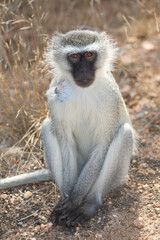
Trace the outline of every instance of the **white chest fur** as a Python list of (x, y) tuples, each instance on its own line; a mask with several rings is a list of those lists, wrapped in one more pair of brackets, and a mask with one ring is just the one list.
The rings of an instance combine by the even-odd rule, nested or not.
[[(109, 140), (111, 135), (113, 134), (113, 129), (117, 130), (116, 129), (116, 121), (118, 110), (117, 111), (118, 106), (114, 93), (111, 89), (107, 87), (107, 84), (104, 80), (102, 85), (100, 82), (96, 87), (96, 83), (87, 88), (74, 87), (67, 82), (61, 80), (58, 85), (49, 89), (47, 93), (49, 108), (60, 127), (74, 135), (75, 139), (78, 144), (78, 149), (86, 156), (89, 152), (87, 151), (92, 151), (92, 147), (95, 147), (103, 138)], [(112, 97), (109, 95), (113, 95)], [(111, 110), (114, 109), (114, 111)], [(112, 129), (112, 131), (109, 130)]]

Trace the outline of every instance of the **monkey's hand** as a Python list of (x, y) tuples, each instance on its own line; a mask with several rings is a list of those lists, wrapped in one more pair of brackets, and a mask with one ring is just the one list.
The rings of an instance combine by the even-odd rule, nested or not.
[(67, 219), (67, 218), (72, 211), (76, 210), (76, 208), (69, 197), (68, 196), (66, 197), (62, 200), (59, 201), (59, 202), (54, 209), (51, 215), (51, 219), (54, 226), (59, 225), (66, 225), (65, 223)]
[(66, 199), (60, 201), (55, 208), (52, 213), (51, 218), (52, 222), (54, 226), (58, 225), (62, 225), (70, 227), (71, 226), (75, 226), (83, 220), (85, 220), (85, 216), (81, 207), (82, 206), (76, 206), (73, 202), (69, 197), (64, 198)]

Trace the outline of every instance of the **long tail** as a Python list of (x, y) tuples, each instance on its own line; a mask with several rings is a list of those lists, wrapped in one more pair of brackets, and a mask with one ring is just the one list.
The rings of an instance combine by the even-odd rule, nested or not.
[(47, 169), (43, 170), (39, 170), (34, 172), (28, 173), (23, 174), (15, 176), (2, 179), (0, 179), (0, 189), (5, 189), (13, 187), (30, 183), (34, 183), (43, 181), (47, 181), (52, 180), (50, 173)]

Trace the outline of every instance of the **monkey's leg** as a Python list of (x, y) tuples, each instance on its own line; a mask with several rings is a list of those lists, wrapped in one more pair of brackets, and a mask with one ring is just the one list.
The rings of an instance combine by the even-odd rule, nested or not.
[[(109, 148), (104, 162), (97, 179), (89, 192), (78, 208), (76, 210), (68, 209), (65, 205), (65, 207), (62, 211), (65, 217), (65, 222), (67, 226), (75, 225), (81, 222), (85, 219), (88, 219), (95, 215), (97, 211), (102, 204), (103, 199), (107, 192), (111, 190), (111, 189), (119, 184), (125, 178), (128, 173), (131, 155), (132, 155), (134, 144), (134, 133), (131, 126), (128, 124), (123, 124), (120, 128), (117, 134), (113, 140)], [(79, 198), (77, 189), (74, 188), (75, 196), (71, 195), (71, 202)], [(82, 188), (86, 187), (85, 177), (81, 184)], [(83, 193), (82, 189), (80, 189), (80, 192)]]
[(95, 194), (97, 200), (101, 203), (103, 199), (110, 190), (114, 188), (123, 183), (126, 179), (128, 172), (130, 164), (131, 157), (135, 149), (136, 142), (135, 138), (135, 134), (133, 128), (127, 123), (126, 123), (120, 127), (118, 132), (114, 139), (113, 140), (108, 151), (107, 155), (99, 176), (93, 187), (90, 192), (90, 195)]
[(42, 133), (44, 148), (45, 160), (48, 167), (51, 173), (51, 174), (53, 181), (55, 181), (58, 186), (61, 193), (62, 199), (57, 205), (52, 213), (52, 221), (54, 225), (58, 225), (57, 224), (61, 215), (61, 211), (56, 211), (59, 207), (61, 203), (69, 194), (69, 193), (72, 189), (77, 179), (77, 167), (76, 148), (74, 140), (68, 130), (66, 134), (62, 127), (60, 128), (59, 129), (57, 125), (59, 132), (58, 131), (59, 139), (54, 135), (52, 128), (53, 124), (50, 119), (45, 119), (42, 125)]
[(56, 182), (56, 183), (60, 190), (62, 189), (63, 180), (62, 169), (62, 162), (59, 145), (55, 136), (53, 135), (51, 127), (51, 119), (45, 119), (42, 124), (42, 136), (44, 148), (44, 158), (47, 166), (50, 172), (51, 177), (54, 182)]
[(45, 119), (42, 125), (42, 133), (44, 148), (44, 153), (46, 164), (51, 173), (52, 178), (56, 183), (61, 193), (62, 197), (68, 195), (71, 190), (73, 187), (77, 178), (77, 151), (75, 143), (73, 138), (69, 132), (68, 130), (66, 134), (62, 126), (57, 130), (59, 130), (58, 135), (59, 135), (59, 139), (56, 138), (58, 137), (54, 134), (52, 129), (53, 123), (51, 119)]

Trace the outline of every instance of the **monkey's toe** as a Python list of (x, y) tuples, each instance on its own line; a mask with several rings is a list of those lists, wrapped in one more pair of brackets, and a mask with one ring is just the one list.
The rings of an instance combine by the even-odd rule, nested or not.
[(51, 220), (53, 225), (56, 226), (58, 225), (63, 218), (66, 218), (62, 215), (64, 215), (62, 212), (63, 207), (64, 209), (65, 202), (68, 200), (64, 199), (66, 200), (60, 200), (58, 204), (56, 206), (51, 214)]
[(73, 216), (72, 217), (68, 217), (67, 222), (66, 220), (66, 225), (69, 227), (73, 226), (77, 226), (78, 224), (83, 223), (81, 222), (85, 220), (85, 217), (83, 213), (78, 213), (80, 212), (77, 213)]
[(55, 208), (51, 214), (51, 221), (53, 225), (53, 226), (57, 226), (59, 222), (59, 215), (55, 210)]
[(64, 213), (69, 210), (72, 210), (74, 207), (72, 202), (69, 197), (67, 198), (66, 198), (60, 201), (55, 208), (55, 211), (58, 212), (64, 212)]
[(58, 225), (64, 225), (68, 226), (71, 224), (67, 224), (67, 222), (68, 220), (73, 218), (74, 219), (76, 215), (80, 213), (76, 211), (78, 210), (74, 208), (75, 209), (66, 208), (68, 209), (63, 210), (59, 216), (58, 221)]

